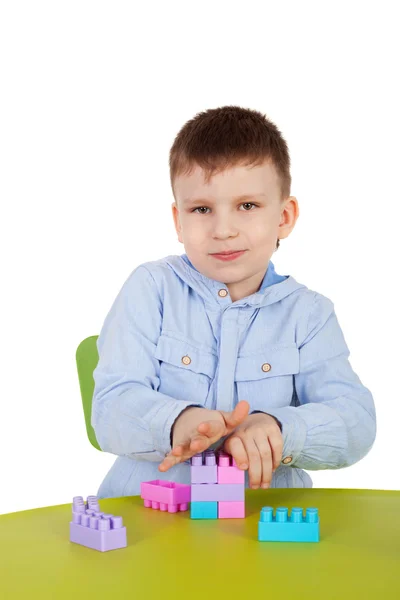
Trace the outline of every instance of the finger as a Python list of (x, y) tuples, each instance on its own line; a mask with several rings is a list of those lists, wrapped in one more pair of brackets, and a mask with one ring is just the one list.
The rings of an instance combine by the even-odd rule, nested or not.
[(282, 460), (283, 452), (283, 439), (282, 435), (279, 431), (277, 434), (273, 433), (273, 434), (269, 436), (269, 441), (272, 453), (273, 472), (280, 466)]
[(237, 436), (233, 435), (226, 440), (224, 446), (224, 450), (230, 454), (233, 458), (238, 468), (245, 470), (249, 467), (249, 462), (246, 450), (241, 439)]
[(165, 472), (177, 464), (182, 461), (184, 450), (184, 446), (180, 445), (173, 448), (171, 452), (167, 455), (159, 465), (158, 470), (162, 472)]
[[(196, 454), (205, 451), (214, 441), (214, 438), (210, 438), (206, 435), (194, 434), (191, 440), (182, 444), (175, 446), (159, 465), (159, 471), (164, 472), (176, 465), (187, 460)], [(219, 423), (219, 429), (222, 434), (223, 427), (221, 423)], [(214, 434), (218, 429), (212, 426), (211, 430)], [(220, 439), (218, 435), (215, 439)]]
[(256, 433), (254, 440), (256, 445), (258, 449), (261, 460), (262, 473), (261, 478), (261, 487), (264, 489), (269, 488), (271, 483), (272, 477), (272, 470), (273, 466), (272, 459), (272, 451), (270, 445), (269, 439), (264, 432), (260, 431), (259, 433)]
[(252, 436), (243, 436), (242, 440), (249, 459), (249, 483), (251, 488), (256, 489), (260, 486), (262, 474), (262, 467), (260, 453), (258, 449)]
[(195, 434), (190, 443), (187, 459), (197, 453), (204, 452), (213, 442), (213, 438), (208, 437), (207, 435)]
[(197, 428), (198, 432), (205, 436), (212, 439), (214, 441), (210, 443), (213, 443), (222, 437), (225, 432), (224, 425), (220, 421), (214, 420), (209, 420), (211, 421), (206, 421), (200, 424)]
[(247, 418), (250, 408), (249, 403), (244, 400), (239, 401), (233, 411), (229, 412), (221, 411), (223, 417), (225, 422), (226, 430), (225, 435), (229, 433), (239, 425)]

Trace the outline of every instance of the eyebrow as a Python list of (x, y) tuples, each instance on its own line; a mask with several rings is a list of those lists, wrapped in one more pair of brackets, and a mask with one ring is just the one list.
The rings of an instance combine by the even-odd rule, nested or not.
[[(259, 194), (247, 194), (239, 196), (233, 198), (233, 202), (236, 202), (251, 199), (255, 199), (258, 197), (266, 197), (266, 193), (261, 193)], [(185, 198), (183, 201), (183, 205), (198, 203), (208, 203), (211, 201), (210, 200), (203, 198), (195, 198), (193, 199), (189, 198)]]

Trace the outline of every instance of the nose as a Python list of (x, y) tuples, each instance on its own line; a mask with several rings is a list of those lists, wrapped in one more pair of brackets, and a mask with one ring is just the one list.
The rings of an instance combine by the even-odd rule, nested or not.
[(212, 230), (213, 238), (218, 239), (225, 239), (231, 237), (236, 237), (237, 233), (237, 228), (234, 223), (232, 216), (226, 215), (220, 215), (214, 217)]

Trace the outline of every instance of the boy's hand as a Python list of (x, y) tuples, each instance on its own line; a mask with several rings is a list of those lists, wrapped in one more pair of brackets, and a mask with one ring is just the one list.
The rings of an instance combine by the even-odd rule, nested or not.
[(242, 469), (249, 469), (249, 486), (256, 490), (261, 484), (261, 488), (268, 488), (271, 482), (272, 474), (280, 464), (282, 459), (283, 443), (283, 438), (278, 424), (272, 416), (262, 413), (256, 413), (248, 416), (244, 422), (238, 426), (234, 432), (226, 439), (223, 447), (226, 452), (232, 455), (238, 467)]
[(248, 417), (249, 405), (245, 400), (238, 402), (238, 403), (233, 411), (228, 412), (195, 407), (191, 407), (183, 411), (177, 419), (173, 427), (173, 446), (172, 450), (165, 458), (158, 467), (159, 471), (164, 472), (177, 464), (187, 460), (196, 454), (204, 451), (221, 438), (228, 435)]

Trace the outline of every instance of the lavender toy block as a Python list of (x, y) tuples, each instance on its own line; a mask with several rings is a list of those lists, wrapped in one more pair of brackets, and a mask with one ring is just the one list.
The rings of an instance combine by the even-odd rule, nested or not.
[(192, 484), (191, 498), (193, 502), (200, 501), (234, 502), (239, 501), (244, 502), (244, 485), (238, 484)]
[(216, 458), (214, 452), (209, 451), (202, 454), (198, 454), (192, 457), (191, 462), (191, 484), (217, 484), (217, 467)]
[(127, 546), (127, 540), (126, 529), (123, 525), (122, 517), (104, 513), (100, 511), (97, 498), (96, 496), (88, 496), (86, 504), (81, 496), (73, 497), (72, 516), (72, 520), (70, 523), (70, 541), (83, 546), (103, 552), (122, 548)]
[(147, 482), (141, 482), (141, 496), (144, 501), (144, 506), (148, 508), (158, 509), (172, 513), (188, 510), (188, 504), (191, 500), (191, 486), (164, 480), (154, 480)]
[(245, 502), (218, 502), (218, 519), (231, 518), (245, 518)]
[(258, 524), (258, 541), (267, 541), (296, 542), (319, 542), (319, 517), (317, 508), (307, 508), (305, 518), (303, 515), (303, 509), (298, 507), (292, 508), (290, 517), (288, 520), (288, 508), (284, 507), (277, 508), (275, 518), (273, 515), (273, 507), (263, 507), (260, 514), (260, 520)]
[(245, 472), (237, 467), (236, 463), (232, 457), (226, 454), (220, 454), (218, 458), (217, 479), (218, 484), (240, 484), (244, 485), (245, 479)]

